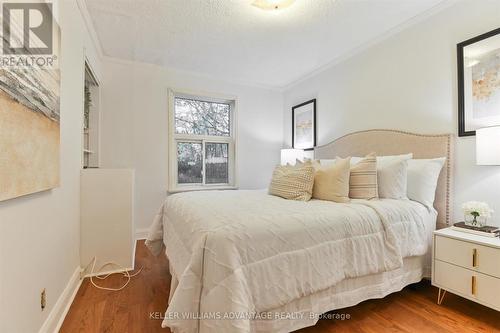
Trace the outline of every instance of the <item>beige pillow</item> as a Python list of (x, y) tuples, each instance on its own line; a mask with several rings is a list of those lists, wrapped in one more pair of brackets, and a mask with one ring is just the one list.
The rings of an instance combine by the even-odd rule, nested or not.
[(323, 167), (321, 166), (316, 169), (316, 173), (314, 179), (313, 198), (317, 199), (337, 202), (342, 203), (349, 202), (349, 186), (350, 164), (350, 158), (338, 159), (335, 164), (327, 167)]
[(307, 201), (311, 199), (315, 173), (314, 168), (311, 163), (305, 163), (300, 166), (277, 166), (274, 171), (269, 189), (269, 194), (281, 197), (287, 199), (302, 201)]
[(353, 166), (350, 171), (350, 182), (349, 197), (356, 199), (366, 199), (368, 200), (378, 198), (377, 166), (377, 162), (376, 155), (373, 153), (367, 156), (362, 160)]

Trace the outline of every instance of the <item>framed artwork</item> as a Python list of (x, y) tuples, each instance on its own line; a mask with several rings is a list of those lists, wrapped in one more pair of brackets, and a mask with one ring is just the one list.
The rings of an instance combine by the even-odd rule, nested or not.
[[(3, 62), (16, 61), (0, 67), (0, 201), (6, 200), (33, 193), (52, 189), (58, 187), (60, 182), (60, 71), (56, 61), (59, 57), (60, 29), (52, 15), (52, 4), (42, 3), (9, 3), (3, 5), (3, 13), (14, 11), (22, 11), (25, 15), (9, 16), (9, 20), (4, 20), (2, 24), (3, 31), (8, 31), (8, 35), (2, 36), (3, 52), (0, 57)], [(23, 24), (28, 25), (27, 21), (18, 22), (16, 19), (28, 17), (33, 10), (39, 12), (42, 22), (35, 34), (30, 31), (30, 38), (37, 37), (37, 43), (31, 42), (27, 43), (27, 36), (24, 36)], [(26, 65), (30, 60), (35, 61), (35, 65)]]
[(500, 28), (494, 30), (457, 44), (458, 84), (459, 136), (471, 136), (475, 135), (475, 131), (480, 128), (500, 125)]
[(292, 109), (292, 144), (293, 148), (297, 149), (312, 150), (316, 144), (316, 99), (313, 99), (295, 106)]

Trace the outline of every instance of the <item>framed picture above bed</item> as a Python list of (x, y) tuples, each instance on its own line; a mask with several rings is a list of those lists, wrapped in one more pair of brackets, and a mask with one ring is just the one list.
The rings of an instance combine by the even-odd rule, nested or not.
[(292, 107), (292, 144), (293, 148), (297, 149), (312, 150), (316, 144), (316, 98)]
[(459, 136), (471, 136), (475, 135), (475, 131), (480, 128), (500, 125), (500, 28), (499, 28), (457, 44), (458, 86)]

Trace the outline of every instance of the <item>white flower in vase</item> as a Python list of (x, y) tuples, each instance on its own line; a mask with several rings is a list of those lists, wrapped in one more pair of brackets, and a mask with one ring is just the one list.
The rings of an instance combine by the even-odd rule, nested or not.
[(463, 204), (462, 206), (462, 210), (464, 214), (466, 224), (477, 226), (482, 226), (486, 224), (487, 219), (491, 218), (491, 215), (494, 211), (490, 209), (489, 205), (487, 203), (474, 201), (470, 201)]

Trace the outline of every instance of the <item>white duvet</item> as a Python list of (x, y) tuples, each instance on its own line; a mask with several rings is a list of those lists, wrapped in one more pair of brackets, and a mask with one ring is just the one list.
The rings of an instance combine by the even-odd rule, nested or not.
[(331, 287), (343, 279), (390, 271), (401, 267), (405, 257), (424, 255), (428, 251), (429, 213), (423, 205), (409, 200), (382, 200), (366, 201), (358, 200), (345, 204), (314, 200), (307, 202), (292, 201), (272, 196), (262, 191), (208, 191), (183, 193), (169, 196), (155, 219), (146, 243), (153, 253), (160, 254), (163, 242), (174, 274), (178, 280), (178, 285), (171, 297), (162, 325), (181, 333), (259, 332), (254, 319), (266, 319), (265, 314), (294, 300)]

